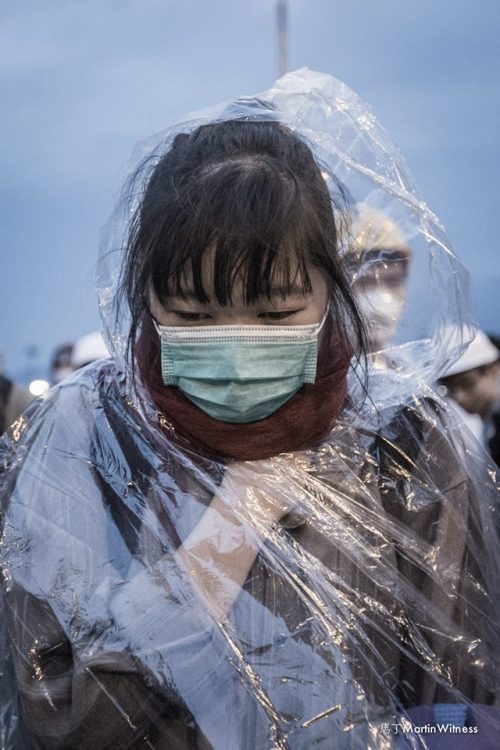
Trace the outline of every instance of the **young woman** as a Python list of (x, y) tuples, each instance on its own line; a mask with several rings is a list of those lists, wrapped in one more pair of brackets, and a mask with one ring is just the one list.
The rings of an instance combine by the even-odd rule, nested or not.
[[(346, 182), (354, 164), (365, 179), (367, 160), (359, 159), (357, 139), (345, 153), (346, 124), (367, 139), (366, 111), (351, 93), (331, 78), (301, 72), (286, 77), (274, 90), (182, 124), (162, 139), (136, 170), (123, 224), (107, 233), (100, 275), (100, 301), (113, 357), (82, 370), (14, 426), (3, 447), (3, 600), (2, 735), (4, 748), (132, 748), (263, 749), (432, 747), (433, 734), (419, 728), (447, 722), (472, 747), (485, 747), (494, 728), (496, 700), (498, 545), (490, 522), (494, 483), (479, 461), (465, 468), (447, 433), (446, 414), (418, 378), (429, 368), (429, 350), (441, 359), (452, 356), (440, 336), (406, 340), (381, 373), (364, 369), (364, 328), (342, 259), (349, 217), (347, 194), (334, 175)], [(407, 210), (404, 228), (418, 215), (429, 237), (429, 214), (406, 193), (398, 197), (388, 172), (371, 174), (372, 196), (384, 194)]]

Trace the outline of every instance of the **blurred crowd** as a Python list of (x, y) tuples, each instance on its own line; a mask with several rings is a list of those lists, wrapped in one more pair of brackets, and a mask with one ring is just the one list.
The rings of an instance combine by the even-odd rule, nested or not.
[(99, 359), (108, 357), (109, 353), (100, 331), (93, 331), (83, 336), (72, 343), (67, 342), (56, 347), (52, 355), (49, 366), (49, 380), (35, 380), (30, 384), (30, 388), (26, 388), (14, 382), (4, 374), (0, 372), (0, 434), (4, 432), (23, 412), (36, 397), (43, 398), (47, 395), (49, 388), (60, 383), (78, 370)]
[[(359, 302), (368, 326), (370, 349), (375, 353), (386, 348), (394, 337), (404, 309), (407, 284), (411, 266), (411, 252), (399, 227), (387, 217), (371, 208), (360, 205), (358, 214), (359, 218), (353, 228), (353, 240), (348, 258), (355, 289), (359, 292)], [(478, 330), (475, 336), (458, 360), (442, 373), (442, 377), (434, 384), (440, 394), (461, 417), (465, 434), (476, 440), (490, 455), (496, 464), (500, 466), (500, 336)], [(385, 363), (381, 357), (380, 366), (384, 367)], [(358, 267), (363, 269), (360, 275), (357, 271)]]

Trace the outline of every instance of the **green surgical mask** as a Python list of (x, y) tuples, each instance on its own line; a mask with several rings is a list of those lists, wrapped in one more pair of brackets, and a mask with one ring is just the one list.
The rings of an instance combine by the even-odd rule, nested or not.
[(161, 360), (163, 383), (176, 387), (201, 410), (217, 420), (232, 423), (246, 423), (260, 420), (272, 414), (291, 398), (304, 384), (315, 382), (319, 334), (326, 319), (326, 314), (319, 324), (296, 326), (217, 326), (175, 327), (155, 325), (161, 340)]

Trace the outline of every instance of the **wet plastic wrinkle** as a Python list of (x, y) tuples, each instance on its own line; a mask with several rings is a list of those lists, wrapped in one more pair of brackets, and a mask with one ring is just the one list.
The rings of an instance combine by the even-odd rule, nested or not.
[[(30, 408), (0, 445), (1, 486), (0, 750), (62, 749), (95, 750), (310, 750), (422, 750), (453, 746), (455, 750), (494, 750), (498, 741), (500, 554), (496, 479), (481, 450), (464, 441), (456, 415), (449, 413), (429, 381), (461, 352), (449, 326), (468, 334), (464, 273), (438, 221), (418, 195), (399, 152), (366, 105), (340, 82), (318, 73), (297, 70), (254, 101), (247, 99), (193, 116), (137, 148), (135, 166), (151, 150), (159, 159), (179, 132), (190, 132), (203, 123), (238, 118), (277, 119), (310, 144), (329, 187), (335, 189), (329, 173), (336, 175), (353, 195), (353, 230), (366, 205), (386, 217), (409, 262), (403, 301), (391, 340), (369, 360), (368, 396), (362, 394), (359, 373), (350, 372), (347, 402), (327, 435), (300, 451), (252, 461), (212, 460), (175, 427), (175, 421), (153, 402), (136, 369), (135, 385), (124, 353), (131, 317), (118, 293), (119, 269), (133, 205), (121, 206), (107, 230), (99, 268), (98, 294), (112, 359), (84, 369)], [(340, 241), (354, 283), (388, 262), (388, 247), (361, 253), (355, 238), (343, 233)], [(457, 732), (437, 729), (452, 710)], [(184, 565), (182, 551), (192, 552), (191, 565)]]

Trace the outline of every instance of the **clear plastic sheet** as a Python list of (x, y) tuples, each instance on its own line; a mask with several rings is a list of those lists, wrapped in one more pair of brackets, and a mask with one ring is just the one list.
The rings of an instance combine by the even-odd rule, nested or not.
[(130, 315), (116, 291), (131, 205), (120, 206), (106, 232), (99, 274), (99, 299), (112, 359), (92, 364), (55, 388), (15, 423), (2, 444), (2, 617), (0, 621), (0, 747), (4, 750), (23, 748), (257, 750), (389, 750), (401, 748), (494, 748), (498, 737), (500, 554), (496, 527), (498, 495), (496, 476), (479, 447), (462, 443), (456, 419), (426, 383), (456, 356), (469, 335), (464, 275), (437, 220), (418, 196), (399, 153), (367, 107), (343, 84), (322, 74), (298, 70), (259, 96), (196, 115), (138, 148), (135, 166), (152, 150), (163, 154), (177, 132), (186, 132), (205, 122), (242, 117), (279, 119), (310, 144), (328, 180), (331, 171), (353, 196), (353, 222), (345, 231), (343, 251), (352, 270), (353, 286), (378, 263), (372, 248), (361, 248), (356, 224), (362, 204), (385, 216), (398, 227), (410, 257), (404, 299), (388, 345), (369, 356), (367, 397), (359, 399), (360, 379), (353, 370), (347, 402), (328, 439), (308, 450), (257, 461), (210, 460), (162, 428), (162, 419), (139, 379), (133, 386), (124, 351)]
[[(179, 133), (188, 133), (209, 122), (241, 118), (252, 120), (279, 120), (310, 145), (335, 200), (337, 179), (352, 198), (351, 225), (339, 227), (341, 250), (352, 269), (353, 284), (374, 268), (378, 260), (371, 248), (361, 248), (358, 235), (364, 214), (369, 210), (395, 225), (410, 254), (410, 266), (406, 281), (405, 298), (393, 336), (370, 362), (370, 397), (377, 406), (390, 405), (415, 392), (416, 384), (436, 380), (450, 362), (455, 361), (474, 336), (474, 325), (468, 309), (468, 276), (453, 251), (441, 223), (421, 198), (398, 148), (379, 124), (369, 106), (344, 84), (329, 75), (302, 69), (283, 76), (268, 91), (193, 114), (170, 128), (138, 144), (131, 159), (130, 172), (139, 171), (134, 192), (120, 203), (104, 230), (98, 277), (98, 296), (109, 348), (117, 359), (123, 360), (129, 329), (129, 313), (125, 301), (117, 294), (123, 250), (128, 235), (130, 218), (140, 201), (152, 170)], [(352, 378), (351, 389), (356, 387), (359, 373)], [(374, 233), (369, 231), (363, 235), (368, 238)]]

